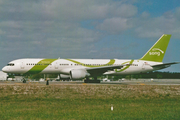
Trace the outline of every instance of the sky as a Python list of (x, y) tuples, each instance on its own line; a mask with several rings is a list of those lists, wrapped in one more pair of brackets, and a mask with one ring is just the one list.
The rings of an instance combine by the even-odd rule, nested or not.
[[(179, 0), (151, 0), (147, 1), (141, 0), (0, 0), (0, 62), (1, 60), (0, 68), (1, 68), (14, 59), (25, 58), (78, 58), (114, 59), (138, 59), (142, 57), (156, 41), (160, 38), (162, 34), (171, 34), (172, 36), (164, 58), (163, 62), (180, 62), (180, 4)], [(169, 68), (163, 70), (163, 71), (180, 72), (180, 65), (174, 65)]]

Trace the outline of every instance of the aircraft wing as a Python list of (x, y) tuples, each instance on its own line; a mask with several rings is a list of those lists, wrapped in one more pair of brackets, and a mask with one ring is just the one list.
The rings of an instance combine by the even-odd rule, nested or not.
[(106, 66), (98, 67), (90, 68), (86, 68), (86, 71), (92, 75), (92, 76), (96, 76), (101, 75), (106, 72), (110, 70), (119, 69), (120, 69), (125, 66), (127, 65), (117, 65), (115, 66)]
[(180, 62), (174, 62), (170, 63), (167, 63), (155, 65), (151, 66), (155, 69), (161, 69), (169, 67), (174, 64), (179, 64)]

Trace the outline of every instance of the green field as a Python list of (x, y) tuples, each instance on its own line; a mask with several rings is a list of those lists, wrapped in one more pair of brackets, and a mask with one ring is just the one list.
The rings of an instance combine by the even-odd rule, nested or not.
[[(113, 120), (125, 119), (123, 120), (131, 119), (136, 120), (143, 119), (158, 120), (156, 119), (169, 120), (180, 120), (180, 86), (172, 86), (138, 85), (88, 85), (84, 84), (80, 85), (52, 85), (48, 86), (42, 85), (30, 85), (0, 85), (0, 119), (5, 120), (56, 120), (61, 119), (80, 120), (78, 119), (87, 120)], [(111, 110), (111, 106), (113, 106), (113, 111)]]

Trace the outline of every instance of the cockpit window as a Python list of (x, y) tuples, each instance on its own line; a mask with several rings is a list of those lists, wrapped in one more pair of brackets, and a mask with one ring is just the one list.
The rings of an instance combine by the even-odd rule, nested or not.
[(6, 65), (8, 66), (14, 66), (14, 63), (10, 63), (8, 64)]

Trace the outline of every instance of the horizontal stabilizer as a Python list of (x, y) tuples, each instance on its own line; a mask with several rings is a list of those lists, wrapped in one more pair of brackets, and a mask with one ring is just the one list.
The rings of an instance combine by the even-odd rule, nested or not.
[(155, 65), (151, 66), (155, 69), (163, 69), (169, 67), (174, 64), (179, 64), (180, 62), (174, 62), (170, 63), (167, 63)]

